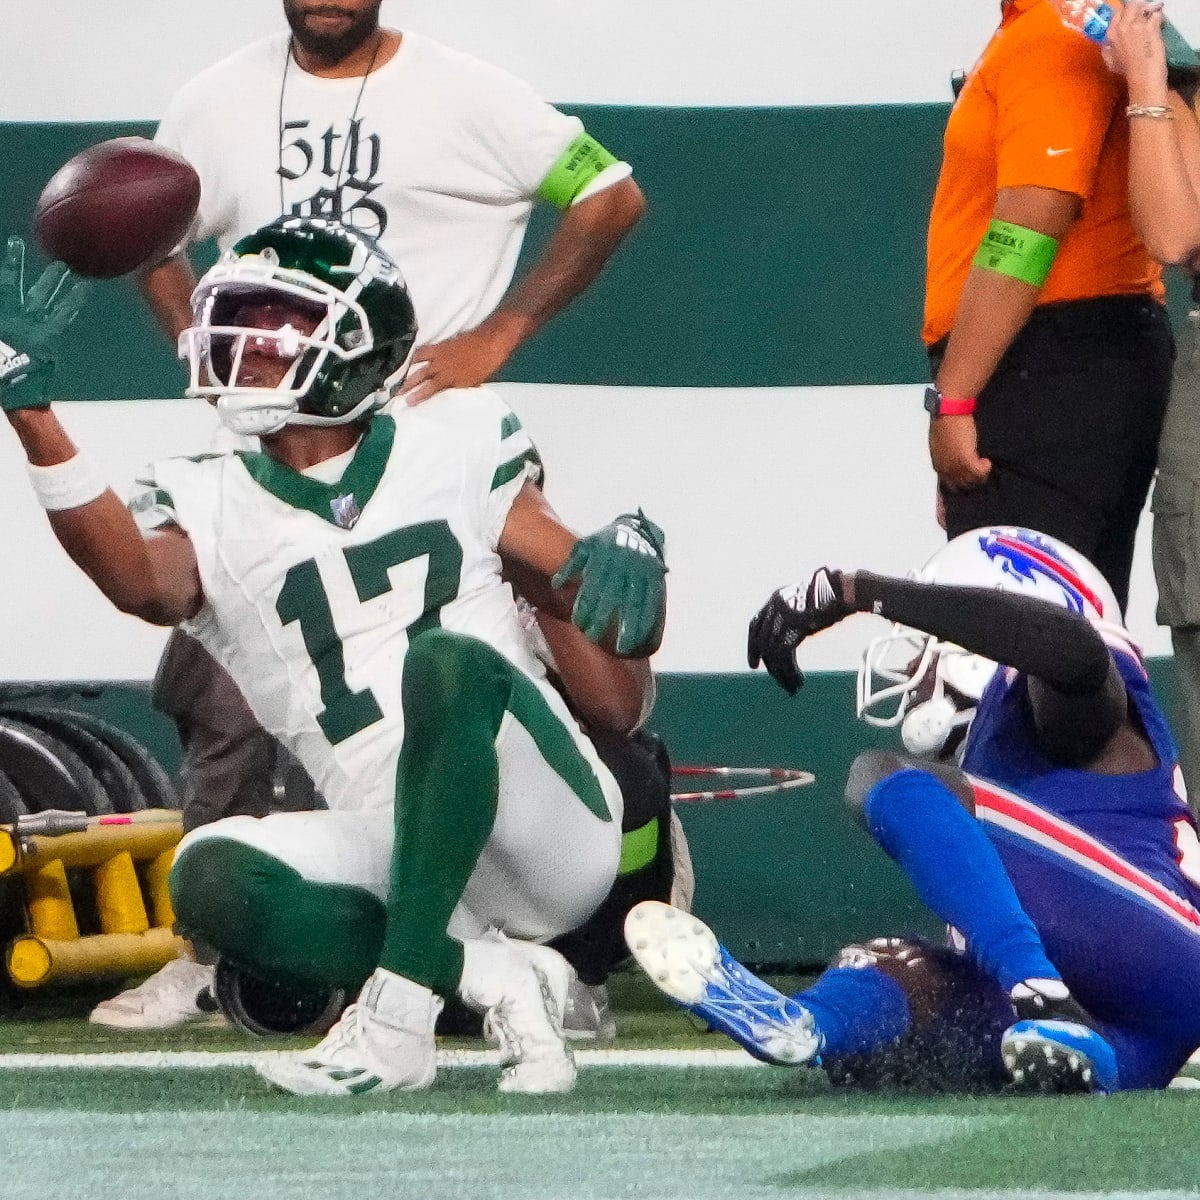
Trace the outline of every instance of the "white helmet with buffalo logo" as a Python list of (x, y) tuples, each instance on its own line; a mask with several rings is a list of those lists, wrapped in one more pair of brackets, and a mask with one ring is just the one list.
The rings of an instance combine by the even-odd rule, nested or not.
[[(871, 641), (866, 650), (858, 673), (857, 714), (871, 725), (900, 728), (905, 747), (913, 754), (935, 756), (962, 739), (953, 737), (957, 729), (964, 732), (974, 715), (975, 707), (997, 664), (916, 629), (896, 624), (889, 633)], [(930, 558), (912, 577), (921, 582), (996, 589), (1036, 597), (1084, 616), (1110, 645), (1140, 657), (1140, 650), (1124, 626), (1120, 608), (1109, 584), (1085, 557), (1058, 540), (1022, 527), (989, 527), (959, 535)]]

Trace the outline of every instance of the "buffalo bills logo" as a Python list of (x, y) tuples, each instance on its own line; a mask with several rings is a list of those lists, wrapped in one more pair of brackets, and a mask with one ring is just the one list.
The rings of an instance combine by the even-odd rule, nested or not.
[(1085, 602), (1095, 612), (1103, 615), (1103, 602), (1063, 557), (1054, 544), (1036, 534), (1026, 531), (1003, 533), (993, 530), (979, 537), (980, 547), (989, 558), (999, 562), (1003, 571), (1024, 582), (1035, 583), (1038, 577), (1044, 578), (1061, 589), (1068, 609), (1083, 615)]

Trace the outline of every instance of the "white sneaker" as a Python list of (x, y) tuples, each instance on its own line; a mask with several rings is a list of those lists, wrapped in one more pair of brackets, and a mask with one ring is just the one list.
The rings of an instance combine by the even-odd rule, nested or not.
[(434, 1026), (443, 1002), (431, 990), (394, 973), (378, 967), (360, 992), (357, 1001), (348, 1007), (324, 1039), (310, 1051), (281, 1055), (256, 1067), (259, 1076), (282, 1090), (297, 1095), (350, 1096), (380, 1091), (425, 1089), (433, 1082), (436, 1072)]
[(215, 979), (215, 967), (180, 958), (169, 962), (140, 984), (96, 1005), (88, 1016), (91, 1023), (112, 1028), (132, 1030), (164, 1030), (199, 1021), (213, 1019), (217, 1010), (210, 991)]
[(484, 1013), (486, 1023), (500, 1043), (504, 1067), (499, 1083), (499, 1091), (536, 1094), (571, 1091), (576, 1079), (575, 1061), (564, 1039), (562, 1021), (567, 991), (574, 973), (564, 958), (549, 947), (510, 941), (498, 935), (495, 939), (464, 941), (464, 970), (458, 993), (468, 1006)]
[(575, 977), (568, 988), (563, 1021), (564, 1034), (570, 1041), (586, 1041), (594, 1043), (607, 1043), (615, 1040), (617, 1032), (615, 1020), (610, 1007), (607, 989), (603, 984), (590, 986)]

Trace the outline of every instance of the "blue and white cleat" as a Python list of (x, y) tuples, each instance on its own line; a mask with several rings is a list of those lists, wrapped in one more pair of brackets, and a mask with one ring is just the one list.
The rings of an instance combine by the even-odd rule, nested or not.
[(781, 1065), (815, 1064), (822, 1043), (812, 1015), (805, 1007), (751, 974), (720, 945), (712, 931), (700, 920), (663, 902), (643, 901), (629, 911), (624, 925), (626, 941), (636, 961), (661, 991), (764, 1062)]
[(1114, 1048), (1098, 1032), (1085, 1025), (1070, 1021), (1043, 1018), (1017, 1021), (1003, 1035), (1001, 1045), (1003, 1062), (1017, 1090), (1051, 1094), (1112, 1093), (1119, 1089), (1118, 1069)]

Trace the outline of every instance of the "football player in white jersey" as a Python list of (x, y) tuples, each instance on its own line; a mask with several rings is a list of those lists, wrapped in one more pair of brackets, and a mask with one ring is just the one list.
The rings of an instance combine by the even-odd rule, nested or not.
[(537, 943), (578, 926), (607, 894), (620, 857), (620, 791), (529, 649), (500, 558), (520, 571), (524, 594), (620, 658), (646, 659), (661, 639), (665, 602), (662, 532), (641, 514), (627, 514), (582, 540), (558, 522), (536, 486), (541, 464), (519, 421), (492, 392), (449, 392), (438, 405), (379, 412), (400, 386), (417, 329), (400, 269), (368, 238), (333, 222), (286, 218), (245, 238), (203, 278), (194, 296), (195, 325), (180, 338), (192, 370), (189, 394), (213, 398), (226, 425), (262, 437), (264, 451), (170, 460), (152, 466), (143, 493), (127, 509), (62, 429), (46, 400), (58, 341), (82, 299), (56, 266), (24, 296), (21, 241), (12, 238), (0, 275), (0, 401), (27, 454), (33, 486), (63, 547), (117, 607), (153, 622), (189, 625), (238, 683), (259, 721), (298, 756), (326, 798), (331, 811), (228, 819), (195, 830), (178, 847), (171, 888), (179, 922), (232, 959), (256, 963), (278, 978), (370, 978), (320, 1046), (260, 1069), (271, 1082), (294, 1093), (342, 1095), (429, 1086), (435, 1075), (433, 1026), (444, 996), (454, 992), (490, 1016), (507, 1055), (502, 1090), (544, 1092), (572, 1087), (576, 1069), (561, 1036), (561, 1005), (570, 972), (561, 956)]

